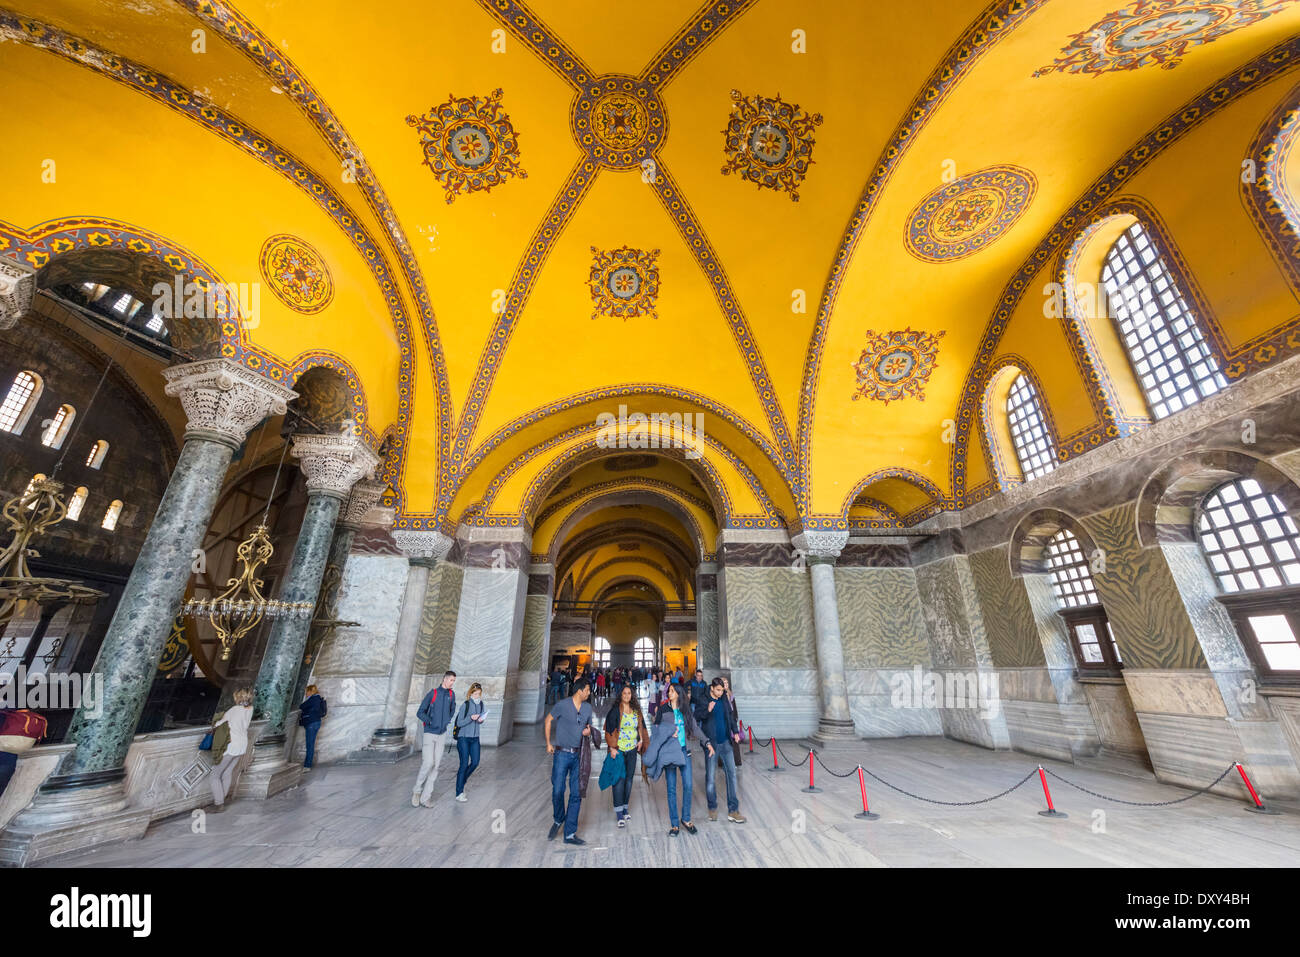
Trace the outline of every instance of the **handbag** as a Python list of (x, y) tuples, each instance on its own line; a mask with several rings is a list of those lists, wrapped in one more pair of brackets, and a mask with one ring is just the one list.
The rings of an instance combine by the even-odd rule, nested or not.
[(211, 751), (214, 736), (212, 731), (209, 731), (200, 742), (198, 749), (202, 751)]

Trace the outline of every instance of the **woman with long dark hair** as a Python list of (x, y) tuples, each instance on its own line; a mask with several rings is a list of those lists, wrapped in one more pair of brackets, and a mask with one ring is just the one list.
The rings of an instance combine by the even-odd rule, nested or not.
[(619, 754), (624, 760), (624, 776), (612, 786), (612, 797), (618, 827), (623, 829), (630, 818), (628, 809), (633, 778), (636, 768), (638, 753), (644, 751), (649, 741), (649, 737), (640, 705), (631, 684), (621, 686), (618, 698), (608, 711), (605, 723), (605, 731), (608, 754)]
[[(693, 780), (691, 757), (688, 742), (694, 739), (704, 747), (709, 760), (713, 758), (713, 748), (686, 704), (680, 685), (669, 684), (666, 693), (666, 701), (658, 710), (654, 723), (654, 728), (644, 759), (650, 778), (657, 780), (661, 773), (665, 775), (670, 821), (670, 836), (678, 836), (681, 826), (693, 835), (698, 832), (691, 820), (691, 811)], [(677, 802), (677, 776), (681, 773), (683, 792), (680, 819)]]

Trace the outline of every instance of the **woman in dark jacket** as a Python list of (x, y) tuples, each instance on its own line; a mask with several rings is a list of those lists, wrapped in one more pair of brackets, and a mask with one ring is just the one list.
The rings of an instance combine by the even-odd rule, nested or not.
[(314, 763), (315, 742), (322, 720), (327, 714), (327, 702), (319, 693), (316, 684), (311, 684), (305, 690), (306, 697), (300, 706), (300, 724), (305, 730), (306, 741), (305, 770), (311, 770)]
[[(649, 747), (646, 751), (645, 759), (650, 777), (657, 780), (661, 772), (665, 775), (671, 828), (669, 834), (676, 837), (683, 826), (691, 835), (698, 832), (691, 820), (691, 810), (693, 779), (689, 743), (693, 738), (703, 745), (710, 759), (714, 756), (713, 747), (685, 704), (680, 685), (670, 685), (667, 692), (667, 700), (657, 713)], [(682, 775), (683, 795), (680, 819), (677, 804), (677, 773)]]
[(619, 690), (618, 700), (609, 709), (605, 723), (605, 732), (608, 754), (619, 754), (624, 760), (625, 773), (623, 777), (612, 786), (612, 795), (617, 827), (623, 828), (630, 817), (628, 809), (633, 777), (636, 767), (638, 753), (645, 750), (649, 739), (640, 705), (630, 684), (625, 684)]

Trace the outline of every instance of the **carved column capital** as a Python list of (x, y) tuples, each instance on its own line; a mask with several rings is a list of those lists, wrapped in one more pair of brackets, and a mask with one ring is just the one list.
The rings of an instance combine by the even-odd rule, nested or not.
[(280, 415), (286, 412), (288, 402), (297, 397), (297, 393), (229, 359), (210, 359), (163, 369), (166, 395), (179, 398), (187, 418), (186, 438), (195, 437), (217, 442), (236, 448), (244, 441), (249, 431), (270, 414)]
[(833, 563), (848, 542), (849, 534), (848, 530), (808, 530), (790, 539), (794, 547), (805, 554), (810, 561)]
[(369, 448), (361, 437), (354, 434), (342, 433), (338, 434), (296, 434), (292, 436), (292, 453), (299, 461), (299, 466), (305, 477), (307, 492), (345, 500), (359, 480), (371, 477), (381, 459)]
[(10, 329), (30, 311), (36, 289), (36, 271), (26, 264), (0, 257), (0, 329)]
[(426, 562), (432, 564), (445, 559), (454, 543), (454, 539), (436, 530), (396, 530), (391, 533), (395, 543), (411, 562)]
[[(367, 515), (379, 502), (389, 484), (381, 480), (359, 480), (352, 488), (338, 520), (338, 525), (355, 529), (361, 527)], [(390, 514), (389, 525), (392, 519)]]

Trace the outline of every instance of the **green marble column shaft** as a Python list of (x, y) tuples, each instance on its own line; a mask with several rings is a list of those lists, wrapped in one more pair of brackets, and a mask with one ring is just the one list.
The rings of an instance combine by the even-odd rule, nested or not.
[(172, 622), (181, 605), (195, 550), (200, 547), (234, 451), (230, 444), (191, 436), (187, 439), (111, 621), (95, 665), (95, 672), (103, 675), (103, 698), (100, 717), (89, 717), (82, 708), (75, 716), (68, 737), (77, 744), (58, 769), (60, 775), (102, 772), (123, 767)]
[[(268, 720), (260, 740), (271, 739), (283, 733), (286, 716), (296, 702), (291, 702), (311, 623), (308, 619), (290, 618), (277, 620), (273, 625), (255, 686), (255, 714)], [(342, 503), (338, 495), (313, 491), (309, 496), (298, 538), (278, 596), (284, 602), (312, 602), (316, 600), (327, 563), (334, 527)]]
[[(333, 618), (348, 556), (355, 538), (356, 528), (339, 522), (335, 529), (323, 575), (323, 582), (327, 579), (331, 568), (336, 568), (338, 573), (330, 594), (326, 595), (324, 585), (318, 599), (318, 603), (312, 618)], [(302, 660), (296, 682), (294, 695), (290, 697), (290, 710), (304, 699), (305, 691), (325, 642), (321, 637), (308, 631), (308, 648), (312, 642), (317, 642), (312, 654), (312, 663)]]

